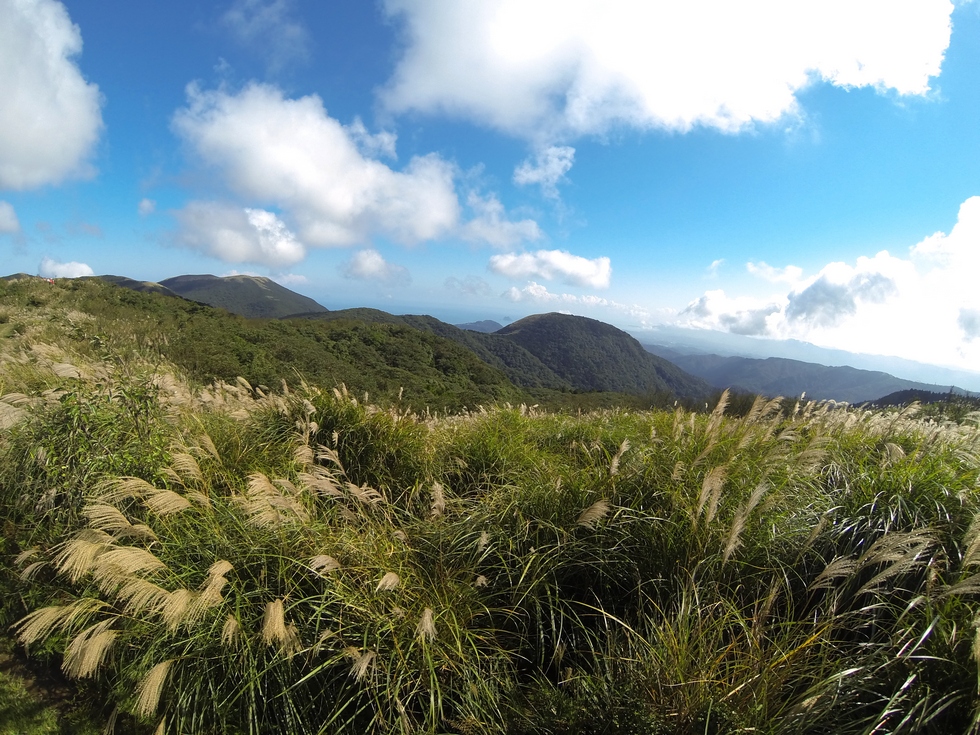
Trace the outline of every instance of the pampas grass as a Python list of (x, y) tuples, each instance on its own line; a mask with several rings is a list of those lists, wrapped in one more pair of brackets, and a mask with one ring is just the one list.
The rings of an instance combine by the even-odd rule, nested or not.
[(976, 427), (938, 426), (911, 415), (758, 399), (743, 419), (732, 418), (724, 395), (711, 413), (599, 411), (575, 417), (519, 407), (489, 407), (451, 416), (412, 415), (308, 385), (275, 392), (238, 383), (167, 388), (184, 402), (167, 404), (167, 420), (142, 426), (147, 446), (164, 446), (140, 472), (78, 472), (26, 487), (4, 467), (58, 468), (69, 465), (57, 443), (9, 439), (0, 449), (20, 464), (0, 466), (5, 482), (32, 500), (14, 507), (23, 528), (35, 512), (54, 516), (65, 484), (77, 488), (74, 514), (17, 542), (26, 578), (16, 582), (29, 604), (13, 631), (32, 653), (46, 647), (63, 655), (69, 675), (95, 679), (126, 713), (172, 733), (298, 733), (763, 732), (969, 731), (978, 702), (974, 653), (980, 555)]

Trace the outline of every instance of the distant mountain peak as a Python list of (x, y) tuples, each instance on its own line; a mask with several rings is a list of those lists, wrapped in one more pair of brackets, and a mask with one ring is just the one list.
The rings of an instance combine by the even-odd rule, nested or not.
[(461, 329), (478, 332), (487, 333), (493, 333), (498, 331), (503, 328), (503, 325), (493, 320), (483, 320), (479, 321), (453, 325)]
[(220, 277), (208, 274), (178, 276), (164, 280), (159, 283), (182, 297), (220, 308), (250, 318), (280, 318), (300, 314), (323, 313), (329, 311), (314, 300), (290, 290), (271, 279), (263, 276), (235, 275)]
[(711, 393), (711, 387), (704, 381), (689, 374), (668, 361), (650, 353), (632, 336), (612, 325), (586, 317), (553, 312), (528, 316), (505, 326), (494, 335), (514, 341), (530, 352), (559, 376), (580, 390), (598, 390), (640, 394), (651, 392), (670, 392), (680, 396), (702, 396)]

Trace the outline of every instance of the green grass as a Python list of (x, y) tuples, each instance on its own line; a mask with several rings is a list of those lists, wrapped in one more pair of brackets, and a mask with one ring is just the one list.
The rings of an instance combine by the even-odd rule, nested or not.
[[(413, 411), (399, 402), (378, 405), (345, 388), (287, 380), (266, 391), (243, 380), (202, 385), (149, 346), (134, 345), (106, 327), (100, 346), (73, 338), (67, 311), (60, 330), (40, 322), (3, 345), (3, 403), (18, 410), (0, 439), (0, 512), (3, 518), (0, 615), (8, 631), (39, 666), (66, 671), (97, 705), (88, 726), (116, 709), (118, 727), (146, 733), (770, 733), (973, 733), (979, 731), (980, 439), (975, 420), (941, 423), (911, 411), (870, 411), (775, 400), (732, 409), (725, 394), (713, 411), (603, 409), (574, 415), (503, 403), (450, 414)], [(8, 699), (41, 714), (18, 689)]]

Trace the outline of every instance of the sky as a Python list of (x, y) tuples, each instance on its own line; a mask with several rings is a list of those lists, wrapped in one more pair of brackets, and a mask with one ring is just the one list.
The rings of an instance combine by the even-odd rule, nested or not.
[(152, 281), (189, 273), (265, 275), (334, 309), (368, 305), (397, 313), (428, 313), (454, 323), (491, 318), (503, 324), (534, 312), (561, 311), (595, 318), (635, 332), (664, 324), (799, 341), (980, 371), (980, 15), (980, 3), (939, 0), (377, 0), (245, 0), (152, 2), (148, 0), (0, 0), (0, 271), (58, 277), (111, 274)]

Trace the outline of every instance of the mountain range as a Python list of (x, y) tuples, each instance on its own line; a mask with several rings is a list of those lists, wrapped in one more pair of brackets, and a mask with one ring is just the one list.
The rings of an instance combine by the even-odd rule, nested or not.
[(504, 326), (491, 320), (452, 325), (426, 315), (396, 315), (370, 308), (331, 310), (267, 278), (248, 276), (183, 275), (156, 283), (139, 281), (120, 276), (100, 276), (102, 280), (133, 290), (174, 295), (249, 318), (383, 324), (413, 329), (455, 343), (523, 389), (569, 392), (610, 392), (634, 395), (671, 395), (697, 400), (719, 389), (728, 388), (771, 396), (796, 396), (805, 392), (809, 398), (862, 403), (904, 390), (944, 394), (951, 390), (968, 395), (968, 391), (952, 386), (898, 378), (883, 371), (861, 369), (845, 365), (830, 366), (782, 357), (750, 357), (734, 354), (715, 354), (704, 350), (712, 344), (700, 335), (693, 338), (680, 330), (642, 333), (641, 338), (668, 334), (670, 344), (641, 344), (636, 337), (605, 323), (587, 318), (555, 313), (533, 315)]

